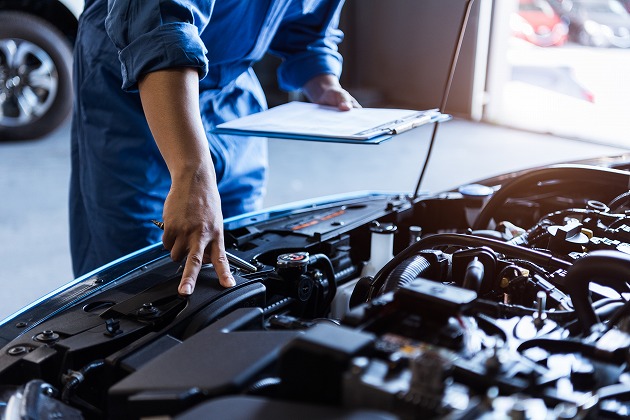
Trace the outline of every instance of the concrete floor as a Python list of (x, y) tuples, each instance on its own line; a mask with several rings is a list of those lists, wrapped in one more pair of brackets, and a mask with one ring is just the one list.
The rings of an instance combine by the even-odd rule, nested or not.
[[(67, 189), (69, 177), (69, 123), (51, 135), (39, 140), (14, 143), (0, 142), (0, 285), (3, 291), (0, 295), (0, 320), (22, 307), (72, 279), (68, 242)], [(424, 127), (399, 136), (395, 139), (378, 146), (314, 143), (286, 140), (270, 140), (270, 174), (266, 207), (306, 198), (359, 190), (412, 191), (415, 186), (427, 150), (432, 128)], [(422, 189), (434, 192), (493, 175), (534, 166), (625, 152), (630, 149), (530, 133), (456, 119), (441, 126), (424, 184)]]

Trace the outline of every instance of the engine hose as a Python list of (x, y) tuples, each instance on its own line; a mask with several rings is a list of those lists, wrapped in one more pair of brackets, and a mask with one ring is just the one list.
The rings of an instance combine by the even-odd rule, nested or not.
[(625, 191), (625, 192), (614, 198), (608, 205), (608, 206), (611, 210), (616, 208), (614, 207), (620, 207), (620, 201), (621, 203), (622, 201), (621, 206), (623, 206), (627, 205), (630, 200), (630, 191)]
[(563, 219), (561, 218), (567, 217), (572, 215), (589, 216), (597, 216), (603, 219), (608, 219), (614, 221), (627, 218), (626, 214), (619, 214), (603, 212), (598, 210), (588, 209), (572, 208), (557, 211), (550, 213), (542, 217), (541, 220), (549, 219), (553, 223), (557, 223)]
[[(625, 304), (623, 300), (607, 299), (603, 299), (593, 304), (597, 317), (605, 321), (607, 329), (611, 329), (615, 324), (615, 320), (613, 319), (619, 311), (623, 310), (624, 304)], [(579, 322), (577, 318), (563, 326), (568, 331), (570, 336), (581, 334)], [(611, 300), (607, 304), (598, 306), (596, 304), (606, 300)]]
[(336, 294), (337, 290), (336, 276), (335, 275), (334, 268), (331, 261), (327, 255), (323, 254), (314, 254), (310, 256), (309, 265), (320, 269), (324, 271), (325, 275), (328, 280), (328, 290), (323, 308), (325, 312), (328, 310)]
[(267, 377), (259, 380), (253, 384), (247, 389), (246, 394), (251, 395), (266, 395), (267, 392), (277, 389), (281, 383), (281, 379), (277, 377)]
[[(472, 307), (471, 314), (475, 314), (480, 313), (488, 315), (494, 318), (508, 318), (516, 316), (533, 316), (538, 310), (530, 308), (524, 306), (507, 304), (482, 299), (478, 299)], [(569, 322), (575, 319), (575, 312), (572, 310), (561, 310), (557, 311), (546, 311), (548, 319), (561, 323)]]
[(552, 354), (567, 354), (578, 353), (586, 357), (615, 364), (622, 364), (626, 363), (625, 352), (621, 353), (620, 352), (610, 353), (597, 348), (596, 344), (570, 339), (533, 338), (522, 343), (517, 347), (517, 352), (522, 353), (527, 349), (538, 347)]
[(576, 313), (579, 327), (584, 334), (589, 334), (591, 327), (599, 322), (597, 315), (591, 303), (589, 289), (589, 284), (593, 282), (616, 289), (620, 286), (624, 286), (630, 278), (630, 255), (625, 254), (618, 251), (598, 250), (590, 253), (575, 262), (567, 274), (563, 281), (565, 289), (571, 298)]
[(541, 182), (550, 181), (567, 181), (586, 184), (593, 183), (599, 184), (611, 187), (618, 186), (621, 191), (628, 190), (630, 182), (630, 172), (607, 168), (594, 167), (582, 165), (558, 165), (547, 168), (533, 170), (522, 175), (507, 182), (496, 192), (493, 195), (478, 215), (471, 229), (476, 230), (486, 229), (494, 214), (507, 200), (515, 194), (520, 193), (529, 188)]
[(550, 274), (547, 270), (540, 266), (536, 264), (526, 260), (520, 259), (508, 259), (507, 261), (513, 264), (519, 265), (530, 270), (535, 272), (543, 277), (548, 278)]
[(428, 259), (421, 255), (416, 255), (400, 263), (389, 275), (385, 281), (382, 290), (379, 294), (383, 294), (400, 288), (414, 281), (419, 276), (426, 272), (431, 266), (431, 265)]
[(87, 373), (93, 370), (101, 367), (105, 365), (105, 360), (97, 360), (90, 363), (79, 370), (78, 371), (74, 371), (69, 374), (62, 391), (61, 400), (67, 403), (69, 401), (77, 387), (84, 381)]
[(567, 269), (573, 265), (569, 262), (553, 257), (550, 254), (510, 244), (505, 242), (473, 235), (447, 233), (427, 236), (414, 243), (399, 253), (391, 260), (375, 275), (374, 279), (371, 283), (369, 293), (366, 301), (371, 300), (378, 292), (391, 272), (406, 259), (418, 253), (422, 250), (438, 246), (454, 245), (459, 246), (472, 247), (487, 246), (496, 251), (503, 253), (509, 258), (515, 258), (529, 260), (543, 267), (552, 267), (556, 269)]

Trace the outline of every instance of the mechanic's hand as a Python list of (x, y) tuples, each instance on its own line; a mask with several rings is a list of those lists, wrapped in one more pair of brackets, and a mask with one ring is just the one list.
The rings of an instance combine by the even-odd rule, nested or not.
[(145, 74), (138, 82), (139, 91), (146, 118), (157, 145), (168, 167), (172, 180), (171, 189), (165, 202), (163, 213), (164, 228), (163, 244), (171, 253), (172, 260), (181, 261), (187, 257), (178, 292), (186, 296), (193, 292), (203, 262), (212, 262), (222, 286), (229, 287), (235, 285), (225, 253), (223, 241), (223, 220), (215, 173), (199, 108), (199, 74), (196, 68), (180, 67), (159, 70)]
[(343, 111), (347, 111), (353, 108), (361, 108), (361, 106), (355, 98), (342, 88), (337, 77), (329, 74), (325, 74), (316, 76), (307, 82), (303, 87), (303, 91), (309, 100), (315, 104), (333, 106)]
[(221, 211), (221, 205), (213, 168), (207, 164), (202, 164), (202, 167), (187, 174), (180, 174), (172, 180), (172, 185), (164, 206), (163, 217), (165, 230), (163, 237), (163, 243), (166, 249), (171, 250), (171, 258), (175, 261), (181, 261), (186, 258), (185, 266), (178, 290), (180, 295), (188, 296), (193, 292), (202, 264), (212, 262), (219, 279), (220, 284), (225, 287), (235, 286), (235, 281), (231, 273), (224, 247), (223, 226), (223, 219)]

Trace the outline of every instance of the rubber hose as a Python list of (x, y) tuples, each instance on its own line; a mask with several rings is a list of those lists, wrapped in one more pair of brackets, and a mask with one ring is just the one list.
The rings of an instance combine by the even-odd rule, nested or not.
[(622, 206), (627, 204), (629, 200), (630, 195), (630, 191), (626, 191), (613, 199), (608, 205), (608, 206), (611, 210), (611, 211), (620, 205), (620, 202), (624, 201), (622, 204)]
[(506, 183), (495, 193), (481, 211), (474, 222), (472, 229), (477, 230), (486, 229), (494, 213), (514, 194), (522, 191), (540, 182), (549, 181), (568, 181), (582, 183), (597, 183), (609, 186), (613, 186), (618, 185), (620, 190), (628, 190), (630, 179), (630, 174), (626, 171), (582, 165), (557, 165), (550, 167), (531, 171), (517, 177)]
[(624, 286), (630, 277), (630, 256), (617, 251), (599, 250), (592, 252), (575, 262), (564, 279), (565, 287), (572, 301), (576, 313), (579, 326), (583, 334), (589, 334), (592, 326), (600, 322), (590, 301), (589, 284), (593, 282), (616, 289), (620, 286)]
[(329, 307), (331, 304), (335, 296), (337, 291), (337, 287), (336, 278), (333, 266), (331, 261), (327, 255), (323, 254), (315, 254), (310, 256), (309, 265), (323, 270), (328, 280), (328, 291), (325, 302), (323, 307), (324, 311), (328, 311)]
[(449, 234), (438, 234), (427, 236), (416, 242), (405, 249), (398, 254), (391, 260), (375, 275), (367, 301), (374, 297), (382, 285), (389, 275), (401, 262), (422, 250), (438, 246), (452, 245), (474, 247), (487, 246), (504, 254), (509, 258), (517, 258), (526, 260), (530, 260), (534, 263), (546, 267), (552, 267), (556, 269), (568, 269), (572, 264), (568, 262), (554, 257), (549, 254), (491, 239), (472, 235), (456, 234), (447, 233)]
[(400, 288), (414, 281), (419, 276), (426, 272), (431, 266), (430, 262), (423, 255), (416, 255), (404, 261), (394, 269), (386, 279), (381, 292), (378, 294), (383, 294)]
[(76, 389), (84, 381), (86, 374), (95, 369), (99, 368), (105, 365), (105, 360), (97, 360), (90, 363), (82, 368), (78, 371), (73, 372), (67, 382), (64, 386), (61, 397), (62, 401), (68, 402)]

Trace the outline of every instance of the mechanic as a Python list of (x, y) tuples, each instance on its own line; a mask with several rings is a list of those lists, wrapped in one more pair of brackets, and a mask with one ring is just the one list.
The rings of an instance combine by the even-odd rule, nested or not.
[(162, 241), (174, 261), (186, 261), (178, 291), (181, 295), (191, 295), (202, 263), (213, 262), (221, 285), (228, 287), (235, 284), (225, 256), (223, 240), (223, 218), (259, 209), (264, 194), (267, 162), (266, 142), (262, 139), (213, 135), (209, 132), (219, 123), (266, 109), (264, 94), (251, 66), (269, 52), (284, 59), (278, 70), (279, 85), (287, 91), (301, 89), (310, 101), (347, 110), (360, 105), (339, 83), (342, 60), (336, 48), (343, 37), (337, 26), (343, 0), (162, 0), (158, 2), (122, 0), (87, 0), (81, 17), (75, 49), (75, 105), (72, 128), (72, 171), (70, 191), (70, 236), (74, 273), (78, 276), (117, 258), (159, 241), (161, 232), (150, 220), (163, 219), (165, 227)]

